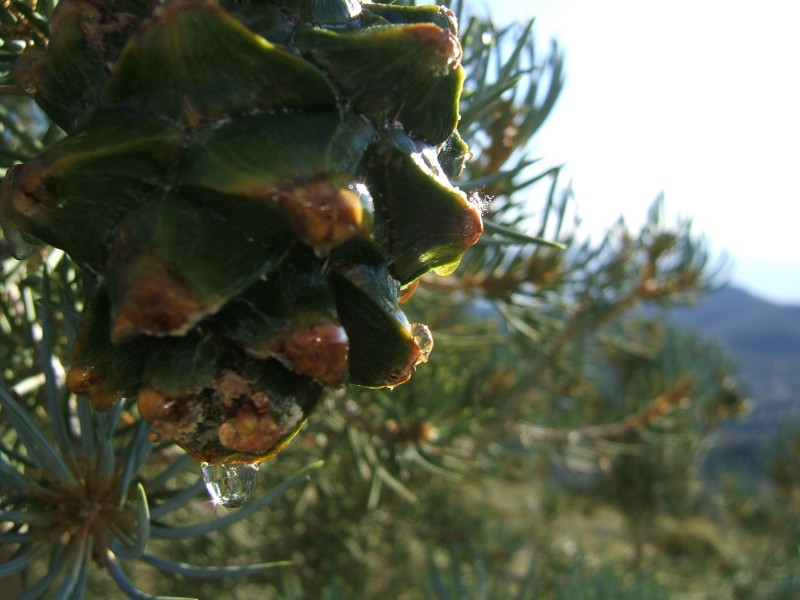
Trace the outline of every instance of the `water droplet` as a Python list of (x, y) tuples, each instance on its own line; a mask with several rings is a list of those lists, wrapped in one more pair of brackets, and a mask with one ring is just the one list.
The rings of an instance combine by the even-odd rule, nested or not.
[(427, 362), (429, 356), (434, 346), (434, 342), (432, 334), (430, 330), (426, 325), (419, 323), (413, 323), (411, 326), (411, 333), (413, 338), (419, 349), (419, 356), (417, 364)]
[(228, 463), (201, 463), (201, 469), (207, 490), (215, 504), (219, 504), (228, 508), (235, 508), (243, 505), (252, 497), (256, 490), (259, 466), (255, 464), (241, 463), (232, 464)]

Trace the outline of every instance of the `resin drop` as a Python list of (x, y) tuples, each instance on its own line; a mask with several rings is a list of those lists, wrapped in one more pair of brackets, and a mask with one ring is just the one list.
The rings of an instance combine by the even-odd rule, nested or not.
[(2, 228), (4, 234), (12, 254), (17, 260), (22, 260), (31, 255), (33, 246), (16, 227), (9, 225)]
[(208, 492), (215, 504), (219, 504), (228, 508), (235, 508), (243, 505), (252, 497), (256, 490), (259, 466), (255, 464), (239, 463), (235, 464), (225, 463), (202, 463), (201, 468), (205, 484)]
[(412, 282), (408, 284), (401, 286), (398, 296), (398, 302), (403, 303), (407, 301), (412, 297), (416, 290), (421, 280), (417, 279)]
[(419, 323), (415, 323), (411, 325), (411, 333), (414, 341), (417, 345), (419, 349), (419, 353), (418, 364), (426, 362), (433, 348), (434, 342), (432, 334), (430, 330), (426, 325)]

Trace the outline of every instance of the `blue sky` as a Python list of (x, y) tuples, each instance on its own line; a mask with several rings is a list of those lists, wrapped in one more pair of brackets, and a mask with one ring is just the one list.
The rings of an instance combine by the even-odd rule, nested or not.
[(601, 3), (588, 0), (467, 0), (472, 8), (486, 7), (500, 23), (535, 14), (537, 33), (543, 43), (555, 36), (566, 53), (567, 83), (559, 104), (539, 139), (538, 153), (551, 162), (567, 162), (584, 234), (601, 233), (621, 214), (631, 226), (640, 225), (652, 200), (664, 190), (668, 218), (691, 217), (695, 232), (705, 234), (714, 256), (727, 255), (733, 282), (762, 298), (778, 302), (800, 303), (800, 185), (800, 77), (800, 36), (795, 32), (800, 19), (800, 3), (788, 0), (738, 1), (707, 0), (697, 1), (608, 0)]

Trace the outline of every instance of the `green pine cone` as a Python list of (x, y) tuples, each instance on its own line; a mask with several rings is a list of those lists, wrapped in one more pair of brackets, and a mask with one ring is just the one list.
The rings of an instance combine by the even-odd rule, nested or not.
[(411, 325), (397, 304), (400, 288), (430, 271), (449, 272), (483, 231), (479, 210), (447, 180), (458, 171), (467, 150), (456, 131), (463, 72), (454, 16), (446, 7), (398, 7), (348, 0), (168, 0), (161, 5), (140, 0), (62, 0), (53, 16), (49, 50), (23, 53), (15, 68), (16, 82), (69, 134), (34, 159), (9, 171), (3, 184), (0, 218), (7, 238), (22, 257), (34, 242), (51, 244), (67, 251), (93, 282), (67, 383), (102, 410), (123, 397), (138, 397), (140, 412), (158, 434), (172, 438), (200, 461), (257, 462), (275, 455), (301, 427), (325, 388), (351, 383), (371, 387), (393, 386), (406, 381), (430, 352), (431, 340), (425, 326)]

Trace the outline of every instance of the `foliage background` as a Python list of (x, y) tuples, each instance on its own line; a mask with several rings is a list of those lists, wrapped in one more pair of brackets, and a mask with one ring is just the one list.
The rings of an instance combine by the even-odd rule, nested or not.
[[(563, 82), (563, 57), (556, 43), (543, 53), (533, 38), (533, 25), (500, 27), (458, 5), (468, 76), (459, 128), (475, 154), (457, 185), (485, 203), (488, 232), (452, 277), (425, 279), (405, 310), (416, 321), (428, 322), (437, 341), (433, 355), (409, 383), (390, 391), (347, 389), (329, 396), (291, 447), (262, 468), (260, 499), (249, 508), (230, 511), (209, 504), (195, 466), (167, 443), (152, 444), (134, 408), (123, 405), (109, 415), (95, 414), (63, 388), (63, 375), (83, 298), (79, 274), (64, 254), (45, 247), (22, 263), (13, 259), (5, 239), (0, 247), (2, 267), (0, 462), (0, 588), (8, 594), (143, 598), (155, 593), (206, 598), (800, 598), (800, 430), (790, 424), (771, 446), (760, 479), (732, 471), (711, 482), (697, 470), (721, 421), (742, 415), (748, 407), (727, 351), (663, 320), (661, 310), (695, 300), (721, 283), (719, 267), (708, 265), (704, 244), (687, 222), (667, 223), (661, 199), (652, 204), (645, 227), (633, 232), (619, 219), (598, 244), (582, 241), (568, 183), (530, 151), (533, 139), (555, 104)], [(25, 99), (0, 96), (0, 157), (3, 169), (26, 158), (60, 135)], [(50, 6), (5, 1), (4, 15), (13, 7), (45, 30)], [(73, 478), (78, 486), (62, 490), (55, 482)], [(5, 43), (2, 60), (12, 59), (15, 49)], [(114, 498), (98, 503), (100, 487)]]

